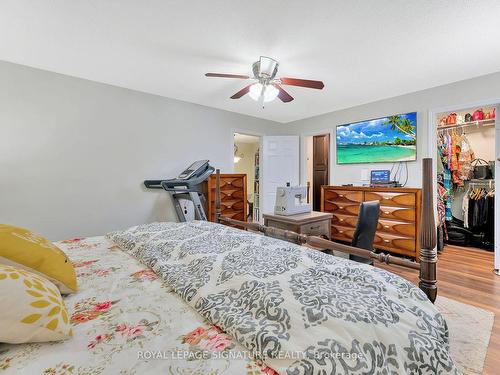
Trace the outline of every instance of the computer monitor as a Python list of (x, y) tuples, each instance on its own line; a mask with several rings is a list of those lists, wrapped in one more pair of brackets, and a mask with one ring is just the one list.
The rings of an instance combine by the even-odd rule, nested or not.
[(372, 170), (371, 172), (370, 183), (373, 184), (382, 184), (389, 183), (390, 181), (390, 170)]

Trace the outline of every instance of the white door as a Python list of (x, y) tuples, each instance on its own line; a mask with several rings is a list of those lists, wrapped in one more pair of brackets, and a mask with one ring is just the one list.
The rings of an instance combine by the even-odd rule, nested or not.
[[(500, 267), (500, 198), (495, 196), (495, 210), (494, 219), (495, 217), (494, 226), (495, 224), (494, 233), (494, 268), (499, 271)], [(496, 109), (495, 134), (495, 154), (496, 158), (495, 163), (495, 186), (497, 187), (500, 180), (500, 120), (498, 119), (500, 108), (499, 104)]]
[(262, 166), (261, 175), (262, 213), (267, 214), (273, 214), (276, 196), (276, 188), (280, 186), (285, 186), (288, 181), (293, 186), (299, 185), (299, 176), (300, 162), (299, 149), (300, 145), (299, 136), (264, 136), (262, 142)]

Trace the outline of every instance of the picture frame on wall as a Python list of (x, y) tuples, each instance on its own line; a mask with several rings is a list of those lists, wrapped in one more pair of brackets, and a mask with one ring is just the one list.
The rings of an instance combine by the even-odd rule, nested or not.
[(362, 121), (336, 126), (336, 148), (337, 164), (386, 163), (413, 161), (417, 160), (417, 111)]

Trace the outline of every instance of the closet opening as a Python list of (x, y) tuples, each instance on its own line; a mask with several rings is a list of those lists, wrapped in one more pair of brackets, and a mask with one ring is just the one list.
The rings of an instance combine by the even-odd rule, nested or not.
[(477, 250), (477, 255), (491, 257), (490, 253), (495, 251), (495, 223), (496, 215), (495, 208), (496, 130), (497, 106), (485, 106), (481, 108), (476, 107), (463, 109), (458, 111), (437, 114), (435, 120), (437, 124), (437, 191), (438, 213), (438, 251), (445, 251), (449, 245), (459, 249), (466, 248)]
[(321, 185), (329, 185), (330, 155), (330, 133), (308, 136), (304, 137), (305, 144), (306, 166), (306, 185), (308, 189), (308, 203), (312, 203), (312, 207), (314, 211), (320, 211), (321, 199)]
[(246, 199), (247, 205), (247, 216), (246, 220), (252, 222), (259, 222), (261, 217), (260, 204), (260, 188), (261, 184), (260, 177), (260, 151), (261, 137), (253, 135), (238, 133), (234, 133), (234, 173), (242, 174), (246, 174), (247, 178), (247, 195)]

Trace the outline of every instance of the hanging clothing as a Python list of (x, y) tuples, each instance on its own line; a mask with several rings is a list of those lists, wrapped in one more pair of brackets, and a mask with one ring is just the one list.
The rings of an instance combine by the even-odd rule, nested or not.
[(463, 134), (461, 138), (461, 149), (460, 153), (458, 157), (459, 161), (460, 175), (460, 179), (464, 181), (470, 180), (473, 176), (473, 169), (472, 162), (475, 158), (475, 154), (471, 147), (467, 137)]
[(469, 194), (465, 193), (463, 199), (462, 204), (462, 208), (464, 220), (464, 228), (469, 228)]
[(495, 193), (493, 189), (489, 191), (485, 188), (476, 188), (471, 190), (466, 194), (469, 198), (468, 211), (467, 220), (468, 218), (468, 225), (471, 231), (472, 231), (481, 238), (479, 246), (486, 248), (490, 248), (493, 246), (494, 232), (494, 197)]
[(488, 212), (488, 216), (487, 221), (485, 225), (485, 241), (487, 241), (489, 247), (493, 247), (494, 246), (494, 242), (495, 224), (494, 225), (495, 217), (494, 219), (495, 213), (494, 208), (495, 204), (494, 199), (494, 193), (490, 195), (488, 195), (487, 200)]
[(458, 191), (467, 185), (466, 183), (474, 178), (474, 171), (473, 162), (476, 158), (475, 153), (465, 132), (453, 128), (438, 132), (437, 145), (438, 199), (437, 203), (438, 215), (438, 238), (442, 238), (447, 241), (481, 247), (486, 247), (493, 243), (494, 231), (494, 190), (491, 185), (488, 187), (479, 182), (472, 186), (482, 186), (481, 188), (469, 189), (464, 195), (460, 197), (461, 201), (457, 202), (461, 207), (463, 215), (463, 221), (453, 217), (452, 209), (453, 203)]
[(437, 203), (439, 228), (443, 237), (443, 241), (448, 239), (446, 227), (446, 202), (448, 198), (448, 194), (447, 190), (443, 187), (441, 183), (438, 183), (438, 198)]
[(445, 169), (443, 173), (443, 185), (447, 192), (446, 198), (445, 201), (445, 220), (447, 221), (451, 221), (452, 219), (452, 193), (451, 195), (452, 189), (451, 174), (449, 170)]

